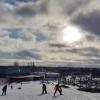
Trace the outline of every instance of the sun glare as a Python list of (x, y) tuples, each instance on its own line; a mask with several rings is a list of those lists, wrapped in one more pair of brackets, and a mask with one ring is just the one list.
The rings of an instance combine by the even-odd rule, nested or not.
[(81, 36), (81, 35), (78, 29), (74, 27), (70, 26), (66, 27), (63, 31), (63, 41), (69, 43), (73, 43), (80, 40)]

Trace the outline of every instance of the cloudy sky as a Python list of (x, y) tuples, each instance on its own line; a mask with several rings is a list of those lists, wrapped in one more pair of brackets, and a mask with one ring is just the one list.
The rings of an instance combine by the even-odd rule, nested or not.
[[(99, 46), (100, 38), (100, 0), (0, 0), (0, 64), (5, 63), (7, 63), (15, 61), (32, 61), (45, 63), (45, 64), (53, 62), (55, 64), (62, 64), (60, 65), (72, 63), (85, 65), (92, 64), (99, 64), (100, 62), (100, 44)], [(74, 34), (70, 37), (66, 36), (67, 32), (68, 34)], [(79, 33), (77, 37), (75, 33), (75, 30)], [(68, 30), (68, 27), (70, 27), (70, 30)], [(63, 31), (66, 29), (68, 31)], [(73, 28), (75, 29), (74, 31)]]

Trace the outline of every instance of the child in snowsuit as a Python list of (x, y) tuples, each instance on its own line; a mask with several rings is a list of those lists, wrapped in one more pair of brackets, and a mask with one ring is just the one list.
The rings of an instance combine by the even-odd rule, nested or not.
[(42, 87), (42, 94), (45, 94), (43, 93), (47, 94), (47, 88), (45, 84), (43, 82)]
[(57, 91), (61, 94), (59, 95), (62, 95), (62, 90), (60, 85), (59, 84), (59, 83), (55, 85), (54, 90), (55, 90), (54, 95), (54, 97)]
[(7, 87), (7, 85), (5, 85), (2, 90), (2, 95), (6, 95)]

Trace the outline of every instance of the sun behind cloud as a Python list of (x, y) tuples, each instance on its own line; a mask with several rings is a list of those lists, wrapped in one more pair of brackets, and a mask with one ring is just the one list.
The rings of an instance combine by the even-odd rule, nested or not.
[(79, 41), (81, 39), (81, 35), (79, 31), (76, 27), (70, 26), (66, 27), (63, 31), (63, 41), (69, 43), (73, 43)]

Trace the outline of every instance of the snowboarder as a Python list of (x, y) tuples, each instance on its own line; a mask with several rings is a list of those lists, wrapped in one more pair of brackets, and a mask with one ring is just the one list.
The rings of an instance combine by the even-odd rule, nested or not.
[(2, 95), (6, 95), (7, 87), (7, 85), (5, 85), (2, 89)]
[(57, 91), (61, 94), (59, 95), (62, 95), (62, 89), (60, 85), (59, 84), (59, 83), (55, 85), (54, 90), (55, 90), (54, 95), (54, 97)]
[(46, 84), (42, 83), (42, 94), (47, 94), (47, 89)]

